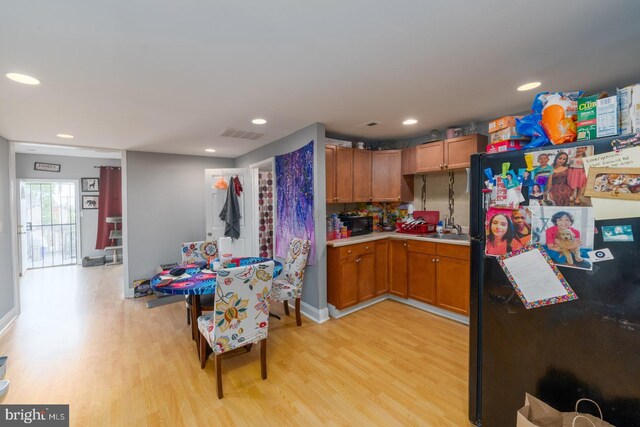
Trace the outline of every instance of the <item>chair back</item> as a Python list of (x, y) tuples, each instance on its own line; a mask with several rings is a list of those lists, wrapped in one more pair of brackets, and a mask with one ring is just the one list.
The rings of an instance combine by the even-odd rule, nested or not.
[(303, 282), (305, 268), (309, 252), (310, 252), (310, 241), (298, 238), (293, 238), (290, 243), (286, 259), (283, 268), (284, 280), (288, 282), (289, 285), (298, 289), (301, 289)]
[(238, 267), (217, 270), (215, 302), (215, 310), (213, 314), (213, 324), (209, 324), (210, 343), (214, 353), (218, 354), (259, 341), (267, 337), (269, 317), (269, 298), (273, 281), (274, 261), (269, 261)]
[(196, 241), (194, 242), (186, 242), (181, 244), (181, 264), (188, 264), (198, 262), (207, 262), (210, 257), (214, 258), (218, 257), (218, 249), (216, 241)]

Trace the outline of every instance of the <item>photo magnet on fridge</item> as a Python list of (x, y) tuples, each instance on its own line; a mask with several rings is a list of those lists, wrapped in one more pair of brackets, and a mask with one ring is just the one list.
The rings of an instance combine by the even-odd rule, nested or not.
[(596, 262), (615, 259), (614, 258), (610, 250), (607, 248), (602, 248), (604, 249), (600, 249), (588, 252), (588, 256), (590, 261), (595, 263)]

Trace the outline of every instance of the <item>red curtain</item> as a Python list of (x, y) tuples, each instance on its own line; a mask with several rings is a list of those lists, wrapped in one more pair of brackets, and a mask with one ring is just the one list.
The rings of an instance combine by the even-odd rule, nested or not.
[(107, 217), (122, 217), (122, 211), (121, 167), (111, 167), (101, 166), (100, 171), (98, 211), (98, 223), (97, 232), (96, 249), (103, 249), (107, 246), (111, 246), (111, 241), (109, 238), (110, 231), (114, 229), (114, 225), (118, 225), (119, 230), (122, 224), (109, 224), (105, 221)]

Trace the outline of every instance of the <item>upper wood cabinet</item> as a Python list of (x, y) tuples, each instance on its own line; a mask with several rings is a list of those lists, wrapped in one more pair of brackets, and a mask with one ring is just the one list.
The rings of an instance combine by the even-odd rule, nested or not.
[(353, 152), (353, 202), (368, 202), (372, 200), (372, 151), (355, 149)]
[(444, 161), (444, 141), (437, 141), (418, 146), (416, 153), (416, 172), (423, 172), (421, 173), (439, 171), (443, 169)]
[(325, 145), (325, 166), (326, 198), (326, 203), (334, 203), (336, 198), (336, 189), (335, 185), (336, 173), (336, 155), (337, 147), (333, 145)]
[(470, 163), (470, 156), (473, 154), (486, 151), (487, 137), (479, 134), (475, 134), (441, 141), (430, 142), (416, 147), (411, 147), (403, 150), (402, 161), (402, 175), (408, 175), (418, 173), (425, 173), (469, 167)]
[(446, 140), (444, 142), (444, 169), (456, 169), (469, 167), (470, 163), (470, 156), (473, 154), (486, 151), (487, 137), (479, 134), (475, 134)]
[(390, 201), (397, 202), (401, 200), (401, 150), (386, 150), (382, 151), (372, 151), (372, 194), (373, 200), (380, 201)]
[(344, 203), (351, 202), (353, 197), (353, 156), (352, 149), (344, 147), (332, 145), (325, 145), (325, 167), (326, 199), (326, 203)]
[(332, 145), (325, 145), (325, 163), (326, 203), (335, 203), (368, 202), (372, 201), (387, 202), (414, 201), (413, 176), (402, 176), (402, 150), (394, 150), (374, 151), (354, 149)]

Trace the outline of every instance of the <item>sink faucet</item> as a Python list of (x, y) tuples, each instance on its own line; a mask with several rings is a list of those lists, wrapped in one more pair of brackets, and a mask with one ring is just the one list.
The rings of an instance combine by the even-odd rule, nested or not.
[(462, 227), (460, 225), (453, 223), (449, 226), (456, 230), (457, 234), (461, 235), (462, 234)]

